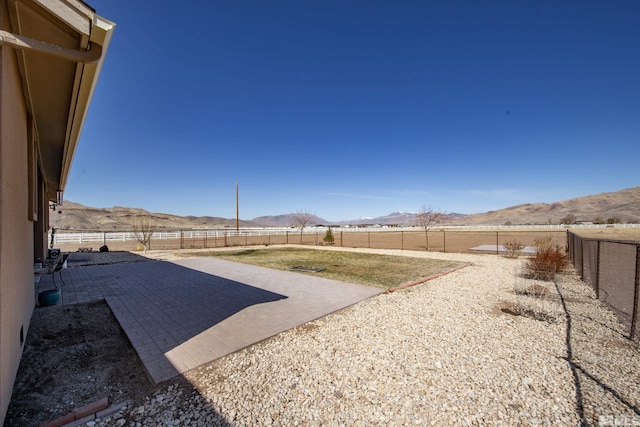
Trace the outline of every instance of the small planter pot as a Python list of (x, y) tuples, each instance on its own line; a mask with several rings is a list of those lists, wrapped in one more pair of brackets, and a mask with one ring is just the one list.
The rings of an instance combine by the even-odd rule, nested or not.
[(61, 289), (55, 289), (53, 290), (49, 290), (43, 291), (38, 293), (38, 301), (39, 305), (43, 307), (56, 305), (59, 301), (61, 296)]

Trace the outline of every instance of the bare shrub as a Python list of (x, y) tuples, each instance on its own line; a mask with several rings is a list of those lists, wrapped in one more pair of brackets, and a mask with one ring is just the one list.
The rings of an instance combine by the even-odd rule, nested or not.
[(506, 257), (511, 258), (518, 258), (524, 248), (524, 246), (521, 242), (514, 239), (515, 240), (510, 240), (503, 243), (503, 245), (507, 251), (506, 256)]
[(542, 321), (550, 323), (555, 323), (558, 319), (558, 313), (553, 309), (551, 301), (536, 299), (534, 300), (521, 300), (514, 302), (503, 302), (499, 307), (501, 312), (514, 316), (520, 316), (530, 318), (538, 321)]
[(538, 298), (546, 298), (549, 294), (549, 290), (544, 286), (538, 284), (534, 284), (523, 289), (516, 289), (516, 293), (533, 297)]
[(524, 304), (520, 303), (515, 305), (515, 310), (520, 316), (527, 317), (540, 321), (545, 321), (551, 323), (555, 323), (557, 320), (557, 316), (552, 312), (546, 309), (542, 302), (536, 305)]
[(554, 280), (556, 274), (564, 271), (568, 265), (568, 256), (558, 243), (550, 237), (535, 239), (534, 244), (536, 250), (536, 254), (530, 258), (525, 266), (525, 275), (530, 278), (548, 281)]
[(559, 308), (557, 301), (557, 296), (553, 287), (549, 287), (546, 282), (542, 281), (539, 277), (533, 278), (529, 268), (530, 260), (527, 261), (515, 267), (514, 272), (514, 296), (511, 302), (510, 309), (517, 315), (533, 319), (552, 323), (556, 322), (560, 315)]

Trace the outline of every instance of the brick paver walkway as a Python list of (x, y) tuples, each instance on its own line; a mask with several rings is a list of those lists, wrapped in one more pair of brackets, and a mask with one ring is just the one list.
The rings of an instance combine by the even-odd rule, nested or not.
[[(343, 308), (380, 293), (380, 289), (330, 280), (310, 275), (274, 270), (212, 258), (192, 258), (173, 262), (153, 261), (96, 266), (71, 267), (62, 271), (63, 284), (56, 276), (56, 282), (62, 287), (62, 305), (105, 299), (137, 352), (149, 375), (156, 384), (201, 365), (251, 345), (279, 333)], [(38, 290), (52, 288), (51, 276), (42, 276), (37, 286)]]

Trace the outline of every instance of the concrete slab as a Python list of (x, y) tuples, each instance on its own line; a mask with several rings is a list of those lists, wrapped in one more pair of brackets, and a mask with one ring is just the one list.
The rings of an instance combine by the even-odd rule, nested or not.
[[(484, 245), (480, 245), (469, 249), (469, 250), (476, 251), (490, 252), (497, 253), (495, 252), (504, 253), (508, 252), (508, 249), (503, 245), (496, 245), (486, 244)], [(536, 254), (536, 248), (531, 246), (525, 246), (521, 251), (522, 254)]]

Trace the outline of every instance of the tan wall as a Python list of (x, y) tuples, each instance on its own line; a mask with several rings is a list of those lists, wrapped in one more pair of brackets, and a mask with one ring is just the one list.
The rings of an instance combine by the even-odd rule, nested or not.
[[(29, 220), (28, 209), (28, 173), (27, 114), (21, 87), (15, 53), (9, 47), (0, 47), (0, 424), (3, 424), (7, 408), (9, 404), (13, 385), (22, 353), (23, 345), (21, 338), (25, 338), (35, 303), (33, 279), (33, 222)], [(3, 29), (9, 29), (5, 2), (0, 2), (0, 22)]]

